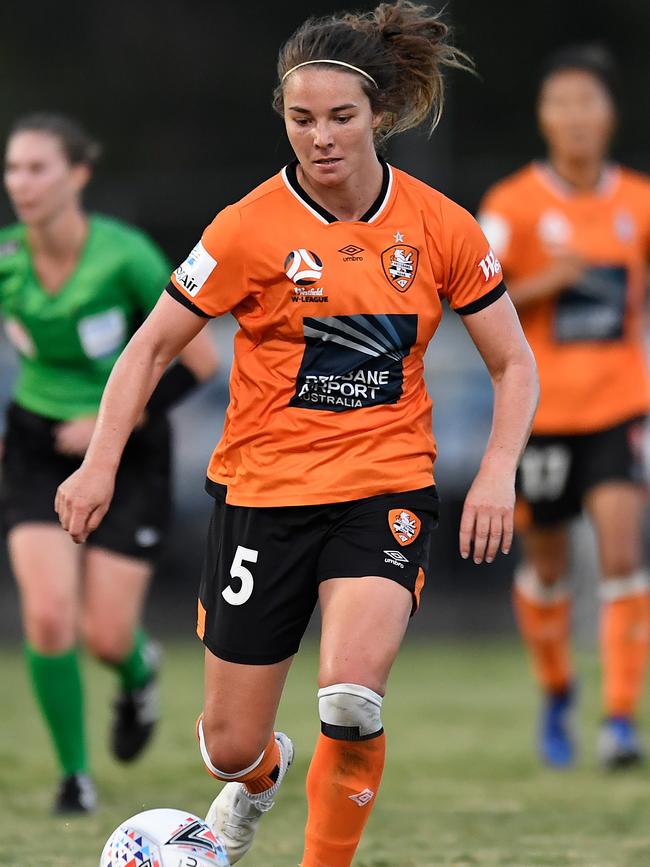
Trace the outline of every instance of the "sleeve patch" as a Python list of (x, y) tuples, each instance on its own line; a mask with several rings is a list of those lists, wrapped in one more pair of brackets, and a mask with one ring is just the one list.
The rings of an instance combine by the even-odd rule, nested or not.
[(487, 211), (479, 214), (478, 221), (496, 256), (500, 256), (504, 254), (508, 247), (511, 236), (511, 228), (509, 222), (500, 215), (494, 212)]
[(198, 294), (218, 263), (216, 259), (206, 250), (201, 241), (199, 241), (187, 258), (174, 272), (176, 279), (189, 295), (193, 297)]

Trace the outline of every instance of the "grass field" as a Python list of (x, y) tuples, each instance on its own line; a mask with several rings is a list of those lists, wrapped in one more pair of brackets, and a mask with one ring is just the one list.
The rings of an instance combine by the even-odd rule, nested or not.
[[(580, 765), (572, 772), (558, 774), (539, 768), (532, 750), (532, 730), (536, 701), (521, 654), (513, 645), (455, 645), (407, 644), (395, 669), (384, 715), (389, 747), (383, 786), (354, 867), (424, 867), (486, 865), (582, 865), (586, 867), (645, 867), (650, 864), (650, 771), (644, 769), (605, 777), (594, 765), (593, 748), (598, 714), (596, 661), (591, 655), (580, 658), (583, 700), (579, 719), (583, 748)], [(118, 766), (109, 759), (105, 746), (108, 702), (113, 684), (107, 672), (87, 663), (93, 763), (101, 795), (101, 810), (93, 817), (65, 821), (48, 816), (56, 773), (43, 730), (27, 689), (20, 652), (5, 650), (0, 653), (0, 681), (3, 695), (0, 730), (0, 864), (15, 867), (96, 867), (104, 840), (119, 821), (144, 808), (174, 806), (202, 814), (213, 796), (215, 786), (202, 768), (193, 737), (193, 723), (201, 697), (201, 651), (198, 643), (169, 646), (164, 681), (165, 720), (150, 752), (135, 766)], [(303, 787), (309, 756), (317, 734), (314, 688), (316, 659), (314, 647), (306, 646), (293, 667), (278, 723), (296, 742), (297, 760), (285, 784), (276, 809), (263, 821), (255, 847), (244, 863), (261, 867), (288, 867), (299, 864), (305, 810)]]

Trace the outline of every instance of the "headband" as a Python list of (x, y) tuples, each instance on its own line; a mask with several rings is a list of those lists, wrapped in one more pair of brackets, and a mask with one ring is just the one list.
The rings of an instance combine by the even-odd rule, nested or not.
[(379, 89), (379, 86), (373, 77), (363, 70), (351, 64), (342, 61), (325, 59), (318, 60), (312, 60), (301, 63), (293, 67), (286, 72), (281, 79), (281, 83), (284, 83), (285, 79), (292, 73), (302, 67), (313, 64), (324, 63), (332, 64), (345, 67), (360, 74), (370, 81), (373, 84), (375, 88)]

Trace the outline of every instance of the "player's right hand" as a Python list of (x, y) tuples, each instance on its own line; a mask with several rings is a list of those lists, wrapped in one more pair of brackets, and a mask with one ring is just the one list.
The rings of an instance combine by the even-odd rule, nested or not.
[(575, 252), (566, 248), (559, 248), (553, 252), (551, 262), (546, 272), (549, 288), (553, 291), (561, 291), (577, 284), (582, 277), (587, 266), (585, 260)]
[(114, 477), (104, 472), (100, 473), (83, 465), (58, 487), (54, 506), (62, 526), (77, 544), (85, 542), (90, 534), (99, 526), (110, 505), (114, 489)]

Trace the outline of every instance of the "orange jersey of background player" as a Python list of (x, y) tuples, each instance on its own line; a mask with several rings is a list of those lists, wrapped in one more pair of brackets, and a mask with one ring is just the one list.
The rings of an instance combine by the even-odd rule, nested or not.
[(587, 267), (579, 281), (552, 297), (529, 303), (518, 310), (523, 327), (537, 361), (542, 396), (533, 429), (538, 434), (577, 434), (601, 430), (648, 411), (650, 404), (650, 392), (643, 340), (644, 303), (650, 247), (650, 180), (632, 171), (613, 166), (607, 167), (596, 190), (584, 194), (569, 189), (545, 164), (532, 164), (495, 185), (487, 194), (481, 206), (480, 222), (502, 264), (506, 279), (513, 281), (536, 275), (549, 265), (554, 251), (569, 250), (582, 257)]
[(430, 485), (436, 449), (431, 426), (431, 403), (423, 380), (423, 356), (442, 316), (441, 296), (459, 313), (473, 313), (502, 295), (500, 267), (477, 223), (465, 210), (417, 180), (384, 164), (384, 181), (378, 199), (360, 221), (339, 222), (308, 197), (299, 185), (292, 165), (216, 216), (187, 260), (174, 272), (168, 291), (179, 301), (210, 318), (231, 311), (241, 327), (235, 336), (230, 400), (223, 436), (211, 458), (207, 479), (227, 487), (229, 504), (249, 506), (305, 505), (345, 501), (387, 492), (409, 491)]

